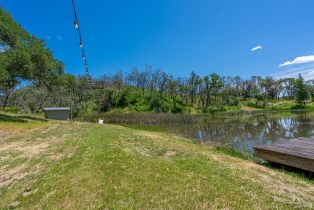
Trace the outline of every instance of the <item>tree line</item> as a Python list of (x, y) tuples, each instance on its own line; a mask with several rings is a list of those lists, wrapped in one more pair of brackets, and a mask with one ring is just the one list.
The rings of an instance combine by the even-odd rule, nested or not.
[(244, 79), (240, 77), (226, 77), (213, 73), (209, 75), (201, 77), (193, 71), (190, 76), (186, 78), (176, 77), (160, 69), (153, 70), (151, 66), (147, 65), (145, 69), (141, 70), (134, 68), (129, 72), (125, 74), (120, 70), (113, 75), (96, 78), (81, 76), (76, 77), (72, 75), (63, 74), (52, 82), (48, 80), (41, 84), (31, 83), (20, 88), (14, 89), (8, 101), (10, 106), (19, 108), (28, 112), (38, 112), (44, 107), (54, 107), (71, 106), (76, 113), (82, 111), (93, 111), (104, 112), (116, 109), (123, 111), (133, 111), (144, 112), (148, 111), (161, 112), (191, 112), (193, 109), (199, 112), (209, 112), (214, 108), (228, 106), (238, 106), (240, 101), (247, 101), (249, 106), (260, 108), (267, 106), (267, 102), (284, 99), (295, 100), (303, 106), (308, 99), (313, 99), (314, 91), (313, 81), (304, 82), (303, 77), (282, 79), (277, 80), (270, 77), (258, 77), (254, 76), (248, 79)]

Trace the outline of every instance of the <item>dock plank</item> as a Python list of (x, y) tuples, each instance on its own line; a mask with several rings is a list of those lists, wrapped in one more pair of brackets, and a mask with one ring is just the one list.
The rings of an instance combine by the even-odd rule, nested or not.
[(253, 147), (255, 156), (259, 157), (268, 161), (282, 164), (314, 172), (314, 139), (304, 138), (298, 138), (290, 140), (282, 141), (278, 141), (271, 144), (261, 145), (255, 146)]

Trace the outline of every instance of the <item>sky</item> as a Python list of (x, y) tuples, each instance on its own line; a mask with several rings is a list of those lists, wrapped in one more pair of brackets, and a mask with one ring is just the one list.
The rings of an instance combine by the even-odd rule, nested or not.
[[(254, 75), (280, 77), (294, 77), (301, 73), (305, 79), (314, 79), (314, 0), (160, 0), (75, 0), (76, 4), (80, 27), (82, 33), (90, 74), (96, 77), (106, 74), (111, 75), (118, 70), (128, 72), (133, 66), (143, 70), (146, 64), (152, 65), (155, 69), (160, 68), (176, 76), (185, 77), (189, 76), (192, 70), (203, 76), (214, 72), (223, 75), (240, 76), (246, 78)], [(29, 32), (45, 40), (57, 59), (61, 60), (66, 65), (66, 72), (78, 75), (84, 73), (81, 57), (77, 32), (74, 28), (73, 23), (74, 19), (71, 0), (0, 0), (0, 5), (12, 14), (16, 21)]]

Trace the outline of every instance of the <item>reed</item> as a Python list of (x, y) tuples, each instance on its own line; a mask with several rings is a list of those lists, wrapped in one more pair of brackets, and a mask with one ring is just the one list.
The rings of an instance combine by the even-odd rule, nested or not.
[(93, 122), (97, 122), (99, 118), (100, 119), (103, 119), (105, 123), (128, 124), (150, 124), (148, 125), (157, 124), (163, 124), (186, 123), (194, 123), (199, 122), (202, 117), (201, 115), (182, 114), (160, 113), (92, 113), (90, 114), (86, 114), (78, 117), (78, 119), (82, 121)]

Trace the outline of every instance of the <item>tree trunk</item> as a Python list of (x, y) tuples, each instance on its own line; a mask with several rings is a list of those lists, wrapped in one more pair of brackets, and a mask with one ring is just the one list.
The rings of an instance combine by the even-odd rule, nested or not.
[(2, 107), (4, 111), (7, 105), (8, 100), (10, 95), (10, 93), (11, 92), (7, 91), (6, 90), (5, 95), (3, 106), (4, 107)]
[(37, 109), (36, 108), (36, 113), (41, 109), (44, 103), (45, 103), (49, 96), (49, 92), (48, 92), (45, 97), (44, 100), (41, 101)]

